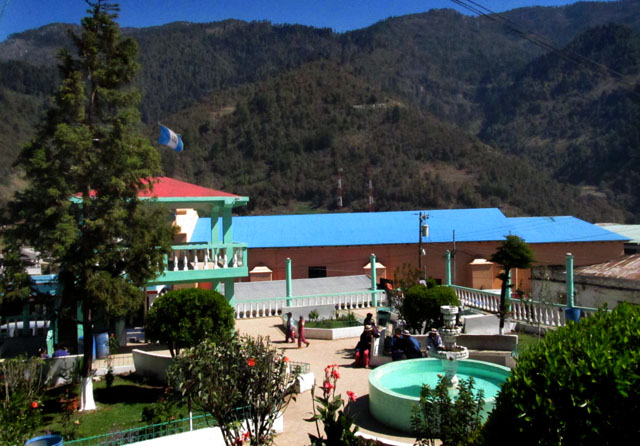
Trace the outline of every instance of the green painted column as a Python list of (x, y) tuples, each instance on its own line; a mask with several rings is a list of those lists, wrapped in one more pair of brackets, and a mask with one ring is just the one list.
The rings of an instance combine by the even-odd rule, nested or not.
[(224, 284), (225, 296), (229, 304), (233, 307), (234, 307), (235, 303), (235, 282), (233, 278), (229, 278), (231, 279), (224, 279)]
[(210, 215), (211, 221), (211, 244), (215, 244), (219, 242), (220, 227), (219, 220), (220, 213), (218, 207), (214, 207), (211, 211)]
[(445, 273), (446, 275), (445, 279), (447, 287), (452, 285), (451, 280), (451, 252), (448, 250), (446, 250), (446, 269)]
[(291, 262), (291, 258), (286, 258), (285, 262), (286, 284), (286, 302), (287, 306), (292, 306), (292, 281)]
[(373, 307), (377, 307), (377, 292), (376, 294), (377, 286), (377, 280), (376, 273), (377, 275), (376, 266), (376, 257), (374, 253), (370, 254), (371, 276), (371, 288), (373, 292), (372, 295), (372, 303)]
[(567, 307), (573, 308), (575, 304), (574, 276), (573, 272), (574, 264), (574, 259), (572, 253), (567, 253), (565, 258), (566, 274), (566, 285), (567, 303)]
[(231, 245), (232, 241), (232, 210), (231, 206), (224, 206), (222, 218), (223, 222), (222, 231), (223, 229), (223, 243), (230, 246), (225, 248), (227, 261), (227, 267), (232, 260), (233, 252)]

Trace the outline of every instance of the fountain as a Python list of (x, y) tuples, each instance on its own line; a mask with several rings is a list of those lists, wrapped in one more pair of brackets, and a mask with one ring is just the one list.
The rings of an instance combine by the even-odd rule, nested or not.
[(457, 372), (459, 361), (469, 358), (469, 353), (467, 348), (463, 346), (457, 346), (456, 339), (461, 332), (461, 328), (456, 326), (456, 317), (458, 313), (458, 307), (452, 306), (440, 306), (444, 321), (444, 327), (441, 328), (440, 333), (444, 345), (444, 349), (437, 350), (433, 349), (429, 351), (429, 356), (441, 360), (441, 365), (445, 373), (445, 378), (448, 383), (449, 387), (457, 387), (458, 381)]
[(419, 401), (419, 397), (423, 384), (427, 384), (434, 389), (442, 375), (449, 383), (451, 392), (456, 392), (458, 380), (473, 377), (475, 389), (482, 389), (484, 393), (483, 417), (487, 415), (492, 409), (495, 403), (495, 397), (510, 374), (510, 368), (495, 364), (468, 359), (469, 353), (466, 347), (456, 345), (456, 337), (461, 331), (455, 324), (458, 307), (442, 306), (441, 310), (445, 319), (444, 326), (440, 331), (445, 349), (430, 352), (431, 358), (414, 359), (392, 362), (376, 368), (369, 374), (369, 410), (376, 420), (390, 427), (406, 432), (411, 432), (411, 410)]

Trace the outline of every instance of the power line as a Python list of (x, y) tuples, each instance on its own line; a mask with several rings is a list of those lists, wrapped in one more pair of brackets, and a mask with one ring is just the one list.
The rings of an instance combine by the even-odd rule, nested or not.
[(454, 3), (478, 15), (502, 25), (520, 37), (568, 61), (599, 75), (603, 75), (607, 73), (619, 78), (622, 83), (630, 87), (635, 87), (635, 85), (625, 82), (623, 74), (609, 67), (583, 55), (563, 49), (558, 48), (550, 42), (530, 31), (501, 14), (495, 12), (472, 0), (450, 0)]
[(10, 0), (4, 0), (1, 8), (0, 9), (0, 22), (1, 24), (2, 20), (3, 17)]

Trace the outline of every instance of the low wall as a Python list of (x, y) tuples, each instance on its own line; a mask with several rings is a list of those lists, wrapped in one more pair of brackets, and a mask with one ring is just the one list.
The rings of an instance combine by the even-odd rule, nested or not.
[(456, 343), (466, 347), (470, 350), (494, 350), (511, 352), (517, 347), (518, 341), (518, 335), (474, 335), (462, 334), (456, 337)]
[[(468, 348), (469, 352), (469, 359), (480, 360), (512, 368), (516, 365), (510, 353), (516, 349), (518, 341), (517, 335), (464, 335), (459, 335), (456, 339), (457, 344)], [(391, 355), (384, 355), (384, 339), (386, 334), (386, 330), (382, 329), (380, 338), (373, 340), (370, 362), (371, 366), (375, 366), (382, 365), (391, 361)], [(426, 351), (426, 343), (428, 335), (412, 335), (420, 342), (421, 350)]]
[(173, 360), (170, 356), (134, 349), (132, 352), (134, 366), (136, 375), (140, 376), (146, 379), (163, 384), (167, 382), (167, 371)]
[[(134, 443), (130, 443), (130, 445), (143, 446), (170, 446), (184, 444), (220, 446), (225, 446), (224, 438), (219, 427), (208, 427), (192, 431), (170, 435)], [(272, 431), (277, 434), (284, 432), (284, 417), (281, 412), (274, 422)]]
[(330, 329), (320, 328), (313, 328), (305, 327), (305, 337), (308, 339), (314, 339), (331, 340), (351, 338), (359, 338), (363, 331), (364, 327), (361, 325), (358, 326), (337, 328)]
[[(463, 330), (465, 334), (476, 335), (499, 335), (499, 319), (497, 315), (491, 314), (473, 314), (463, 316)], [(515, 322), (505, 320), (504, 332), (511, 332), (515, 327)]]

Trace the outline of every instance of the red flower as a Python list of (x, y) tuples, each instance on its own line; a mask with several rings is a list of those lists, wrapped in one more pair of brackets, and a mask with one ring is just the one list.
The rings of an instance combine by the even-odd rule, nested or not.
[(323, 388), (326, 393), (330, 392), (334, 387), (334, 386), (330, 381), (326, 380), (325, 380), (323, 384)]
[(288, 357), (285, 356), (283, 359), (284, 362), (288, 363), (290, 361)]
[(336, 366), (331, 372), (331, 377), (335, 379), (339, 379), (340, 378), (340, 374)]
[(39, 402), (35, 401), (31, 403), (31, 407), (34, 409), (38, 408), (38, 403)]
[(347, 394), (350, 401), (355, 402), (358, 397), (358, 396), (355, 392), (349, 391), (347, 391)]
[(254, 359), (255, 358), (249, 358), (247, 361), (247, 365), (250, 367), (252, 367), (256, 365), (256, 363)]

